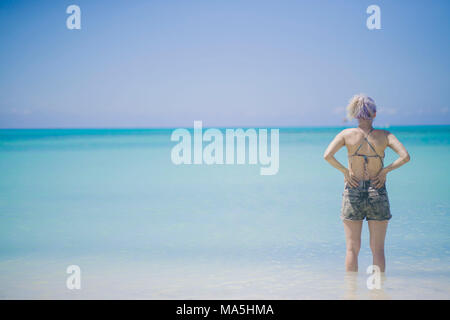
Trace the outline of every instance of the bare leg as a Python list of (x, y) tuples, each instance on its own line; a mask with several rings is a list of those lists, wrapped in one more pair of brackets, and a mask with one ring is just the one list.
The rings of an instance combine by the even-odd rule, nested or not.
[(387, 220), (383, 221), (369, 220), (368, 223), (370, 234), (370, 246), (372, 251), (373, 257), (373, 265), (377, 265), (380, 269), (381, 272), (385, 272), (385, 263), (384, 246), (386, 233), (388, 224)]
[(343, 220), (345, 233), (346, 237), (346, 257), (345, 261), (346, 271), (354, 271), (354, 272), (358, 271), (358, 256), (360, 249), (361, 244), (361, 240), (362, 220), (357, 221), (347, 220)]

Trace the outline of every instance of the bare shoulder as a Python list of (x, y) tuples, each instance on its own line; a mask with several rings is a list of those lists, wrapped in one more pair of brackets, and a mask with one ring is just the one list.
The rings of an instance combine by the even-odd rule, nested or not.
[(388, 131), (383, 129), (374, 129), (372, 133), (372, 139), (374, 140), (378, 147), (386, 148), (389, 144), (389, 135), (392, 134)]
[(391, 133), (387, 130), (383, 129), (375, 129), (374, 132), (376, 132), (380, 134), (388, 135)]
[(386, 130), (383, 130), (385, 134), (386, 138), (386, 140), (389, 146), (391, 146), (395, 144), (401, 144), (396, 136), (392, 133)]
[(373, 129), (373, 134), (381, 137), (382, 136), (386, 137), (390, 135), (391, 134), (388, 130), (380, 129), (375, 129), (374, 131)]
[(391, 132), (387, 130), (381, 129), (377, 129), (373, 131), (373, 135), (375, 139), (379, 140), (383, 140), (387, 142), (389, 138), (389, 136), (392, 136)]
[(361, 134), (359, 130), (356, 128), (347, 128), (343, 130), (342, 130), (339, 135), (345, 140), (347, 141), (350, 140), (350, 141), (355, 139)]
[(344, 137), (348, 136), (353, 135), (359, 131), (355, 128), (345, 128), (347, 129), (343, 129), (339, 134), (343, 136)]
[(355, 142), (358, 138), (358, 130), (355, 128), (345, 128), (347, 129), (343, 129), (339, 134), (340, 140), (341, 138), (344, 144), (345, 145), (351, 145), (355, 143)]

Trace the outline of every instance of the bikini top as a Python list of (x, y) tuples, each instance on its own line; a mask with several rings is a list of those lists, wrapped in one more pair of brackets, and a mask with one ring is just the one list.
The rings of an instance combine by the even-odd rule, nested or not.
[[(349, 157), (359, 156), (364, 158), (364, 172), (366, 172), (367, 168), (368, 158), (379, 158), (381, 162), (382, 166), (381, 168), (385, 167), (384, 166), (384, 162), (383, 159), (385, 155), (383, 153), (383, 157), (380, 156), (377, 152), (373, 146), (368, 140), (368, 138), (370, 134), (374, 129), (373, 127), (364, 138), (363, 140), (355, 152), (351, 155)], [(362, 146), (365, 143), (363, 142), (367, 142), (367, 143), (371, 149), (375, 152), (375, 155), (370, 155), (360, 154), (359, 151)]]

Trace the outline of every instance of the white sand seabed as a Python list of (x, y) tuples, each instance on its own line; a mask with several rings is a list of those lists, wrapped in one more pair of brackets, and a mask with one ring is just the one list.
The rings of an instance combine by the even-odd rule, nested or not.
[[(0, 262), (0, 299), (7, 299), (450, 299), (450, 282), (447, 274), (448, 270), (404, 270), (400, 268), (382, 277), (382, 290), (368, 290), (366, 283), (368, 275), (362, 269), (356, 275), (338, 271), (331, 273), (321, 271), (310, 267), (292, 266), (272, 262), (267, 264), (248, 262), (193, 260), (143, 261), (119, 260), (90, 257), (82, 257), (75, 261), (62, 259), (53, 261), (33, 260), (21, 258)], [(66, 281), (69, 276), (66, 272), (67, 266), (77, 262), (81, 268), (81, 289), (69, 290), (66, 286)]]

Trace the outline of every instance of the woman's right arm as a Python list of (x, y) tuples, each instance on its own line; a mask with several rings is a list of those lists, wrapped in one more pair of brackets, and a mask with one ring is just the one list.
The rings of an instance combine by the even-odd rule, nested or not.
[(343, 173), (345, 181), (353, 187), (357, 187), (359, 183), (355, 176), (350, 174), (349, 170), (338, 161), (334, 156), (337, 151), (345, 145), (344, 130), (337, 135), (329, 145), (324, 154), (324, 159), (328, 162), (334, 167)]

